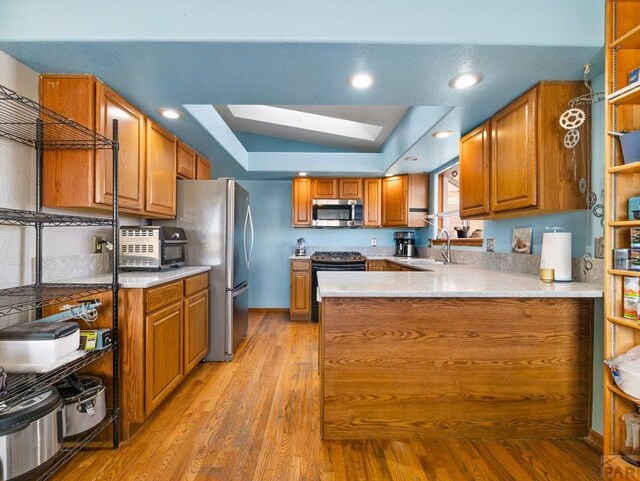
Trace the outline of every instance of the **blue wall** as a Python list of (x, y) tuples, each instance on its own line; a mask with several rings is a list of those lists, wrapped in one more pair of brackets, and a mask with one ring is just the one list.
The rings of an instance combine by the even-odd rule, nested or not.
[[(293, 228), (291, 224), (291, 181), (259, 181), (239, 181), (250, 193), (255, 232), (254, 252), (250, 272), (250, 294), (249, 305), (254, 308), (289, 308), (289, 257), (293, 252), (297, 238), (304, 237), (311, 248), (317, 246), (365, 247), (370, 245), (371, 238), (375, 237), (379, 246), (393, 246), (393, 232), (403, 229), (391, 228), (327, 229)], [(416, 229), (417, 245), (426, 245), (427, 229)]]

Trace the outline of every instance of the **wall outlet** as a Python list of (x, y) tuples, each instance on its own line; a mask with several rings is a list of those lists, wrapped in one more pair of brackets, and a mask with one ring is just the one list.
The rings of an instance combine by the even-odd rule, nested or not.
[(371, 238), (371, 245), (372, 247), (376, 247), (377, 245), (377, 239), (375, 238)]
[(94, 236), (93, 239), (93, 244), (94, 248), (93, 253), (102, 253), (103, 251), (102, 246), (103, 248), (103, 241), (102, 236)]
[(494, 252), (495, 248), (495, 239), (489, 238), (486, 243), (486, 251), (489, 252)]

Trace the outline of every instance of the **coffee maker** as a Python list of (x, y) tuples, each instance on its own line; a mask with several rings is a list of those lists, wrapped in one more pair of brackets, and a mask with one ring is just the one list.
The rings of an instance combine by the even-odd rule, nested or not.
[(408, 257), (417, 257), (417, 250), (415, 244), (415, 233), (411, 231), (401, 231), (397, 232), (394, 232), (394, 239), (396, 248), (395, 252), (395, 256)]

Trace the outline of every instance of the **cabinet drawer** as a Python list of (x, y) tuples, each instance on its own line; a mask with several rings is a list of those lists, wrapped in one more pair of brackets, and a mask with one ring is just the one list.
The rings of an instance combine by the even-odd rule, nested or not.
[(183, 284), (182, 280), (147, 289), (145, 293), (145, 312), (149, 313), (173, 303), (182, 301), (183, 293)]
[(292, 260), (291, 263), (291, 270), (294, 271), (306, 271), (310, 270), (310, 261), (306, 260)]
[(185, 279), (184, 284), (184, 294), (186, 298), (208, 287), (208, 273), (204, 273)]

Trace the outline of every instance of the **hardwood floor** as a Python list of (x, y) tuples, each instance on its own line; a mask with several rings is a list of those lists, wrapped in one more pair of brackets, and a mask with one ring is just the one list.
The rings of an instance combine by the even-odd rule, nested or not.
[(551, 480), (599, 480), (600, 453), (592, 444), (583, 440), (471, 440), (321, 441), (319, 435), (319, 379), (317, 373), (317, 324), (289, 322), (287, 314), (274, 312), (251, 313), (249, 335), (233, 363), (208, 363), (198, 366), (133, 439), (117, 451), (102, 449), (81, 453), (55, 477), (55, 481), (70, 480), (96, 481), (161, 480), (283, 481), (430, 480), (444, 481)]

